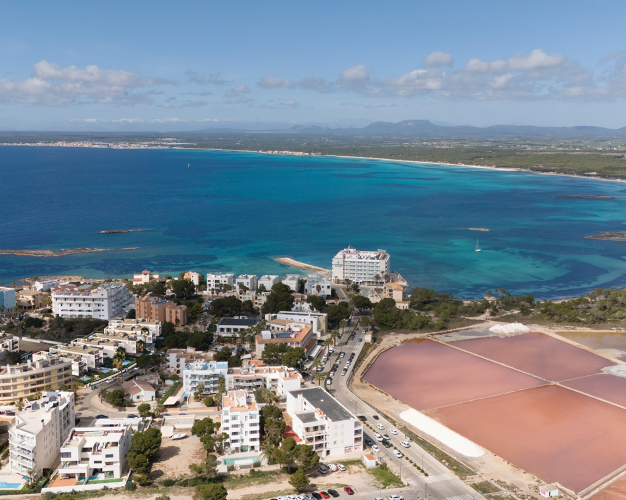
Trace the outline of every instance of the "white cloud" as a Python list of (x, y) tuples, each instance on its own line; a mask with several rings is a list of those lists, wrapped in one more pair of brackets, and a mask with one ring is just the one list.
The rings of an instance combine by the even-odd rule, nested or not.
[(337, 81), (337, 83), (344, 85), (364, 84), (370, 80), (370, 69), (365, 65), (361, 64), (345, 69), (340, 75)]
[(426, 67), (430, 67), (451, 66), (454, 60), (453, 56), (451, 54), (440, 51), (434, 51), (425, 58), (423, 64)]
[(321, 78), (310, 75), (297, 82), (291, 80), (278, 78), (273, 76), (268, 76), (261, 78), (257, 84), (260, 87), (265, 89), (282, 88), (312, 90), (325, 93), (335, 91), (334, 85)]
[(189, 82), (199, 85), (226, 85), (232, 83), (222, 78), (219, 73), (211, 73), (207, 76), (201, 75), (193, 70), (189, 70), (184, 73), (187, 75)]
[(57, 64), (43, 60), (33, 65), (32, 77), (22, 80), (11, 80), (7, 78), (0, 78), (0, 101), (33, 104), (68, 104), (72, 103), (137, 104), (151, 104), (155, 102), (148, 96), (157, 92), (132, 92), (136, 89), (171, 83), (166, 80), (142, 77), (138, 74), (122, 70), (102, 69), (94, 65), (89, 65), (82, 69), (72, 66), (62, 68)]
[(299, 107), (301, 105), (297, 102), (292, 100), (288, 100), (283, 102), (282, 101), (281, 105), (284, 106), (295, 108)]

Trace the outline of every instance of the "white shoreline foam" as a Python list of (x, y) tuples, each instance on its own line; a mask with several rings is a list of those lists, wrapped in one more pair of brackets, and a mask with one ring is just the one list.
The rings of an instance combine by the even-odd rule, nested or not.
[(455, 432), (431, 418), (414, 409), (409, 409), (399, 414), (401, 418), (421, 431), (426, 433), (457, 452), (468, 457), (479, 457), (485, 454), (483, 449), (468, 439)]

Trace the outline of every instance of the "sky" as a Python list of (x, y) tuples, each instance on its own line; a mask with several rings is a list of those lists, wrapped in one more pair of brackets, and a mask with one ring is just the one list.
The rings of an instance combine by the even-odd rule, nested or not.
[(614, 128), (626, 127), (626, 4), (623, 0), (375, 1), (195, 1), (123, 1), (89, 2), (61, 1), (3, 1), (0, 17), (0, 130), (152, 131), (177, 131), (219, 128), (269, 129), (311, 124), (335, 127), (361, 127), (373, 122), (427, 119), (440, 124), (474, 125), (517, 124), (545, 126), (593, 125)]

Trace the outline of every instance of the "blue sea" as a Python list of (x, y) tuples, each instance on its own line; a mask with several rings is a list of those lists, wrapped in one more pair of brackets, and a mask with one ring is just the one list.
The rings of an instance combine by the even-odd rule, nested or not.
[[(274, 257), (286, 256), (328, 269), (337, 251), (348, 246), (367, 250), (386, 249), (391, 255), (391, 269), (401, 274), (414, 286), (450, 292), (461, 298), (480, 298), (486, 289), (504, 288), (513, 293), (530, 293), (542, 299), (576, 296), (598, 287), (626, 287), (626, 243), (582, 239), (598, 232), (626, 230), (626, 183), (471, 168), (343, 158), (279, 156), (237, 152), (180, 150), (128, 150), (0, 146), (0, 249), (55, 249), (85, 247), (110, 248), (141, 247), (133, 251), (119, 251), (48, 258), (0, 256), (0, 285), (27, 277), (57, 275), (81, 275), (87, 277), (128, 277), (145, 269), (174, 275), (190, 269), (201, 273), (220, 271), (256, 274), (306, 273), (275, 262)], [(611, 195), (614, 200), (557, 199), (553, 196), (576, 194)], [(151, 231), (100, 235), (103, 230), (143, 228)], [(467, 231), (468, 227), (489, 228), (489, 232)], [(482, 252), (474, 252), (477, 240)]]

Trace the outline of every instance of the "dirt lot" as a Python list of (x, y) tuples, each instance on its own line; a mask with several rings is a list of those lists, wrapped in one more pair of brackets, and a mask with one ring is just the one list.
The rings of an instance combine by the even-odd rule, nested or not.
[(158, 480), (162, 478), (167, 478), (176, 479), (186, 475), (190, 475), (189, 464), (194, 463), (200, 463), (206, 458), (206, 453), (198, 437), (193, 435), (180, 440), (172, 440), (164, 437), (150, 476), (153, 479)]

